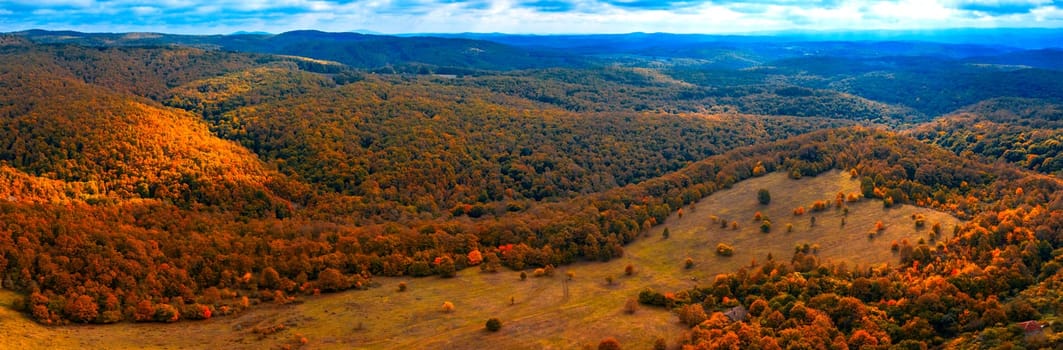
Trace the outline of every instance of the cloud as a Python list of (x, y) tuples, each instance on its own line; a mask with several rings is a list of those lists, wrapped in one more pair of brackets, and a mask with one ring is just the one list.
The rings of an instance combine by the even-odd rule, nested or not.
[(1048, 5), (1053, 5), (1059, 1), (1039, 0), (975, 0), (971, 1), (962, 1), (956, 4), (956, 9), (992, 15), (1026, 14), (1035, 9)]
[(365, 29), (386, 33), (437, 32), (580, 33), (670, 32), (685, 33), (730, 33), (797, 30), (920, 29), (969, 27), (1063, 27), (1063, 0), (665, 0), (661, 1), (643, 0), (4, 0), (0, 5), (0, 32), (37, 28), (94, 31), (155, 31), (185, 33), (226, 33), (241, 30), (279, 32), (298, 29), (337, 31)]

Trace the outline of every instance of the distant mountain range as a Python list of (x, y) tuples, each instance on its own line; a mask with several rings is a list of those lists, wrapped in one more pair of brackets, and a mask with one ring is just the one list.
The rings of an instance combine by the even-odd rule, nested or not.
[[(1063, 31), (1044, 29), (955, 29), (928, 31), (801, 32), (757, 35), (715, 35), (644, 33), (588, 35), (517, 35), (490, 33), (379, 35), (368, 31), (335, 33), (307, 30), (273, 34), (252, 32), (199, 36), (150, 33), (91, 33), (33, 30), (11, 33), (39, 43), (65, 43), (92, 46), (158, 46), (177, 45), (234, 51), (302, 56), (340, 62), (356, 68), (382, 68), (402, 70), (404, 65), (425, 65), (463, 70), (503, 70), (554, 67), (576, 67), (615, 63), (616, 56), (627, 56), (637, 60), (690, 59), (733, 62), (723, 64), (731, 68), (742, 68), (752, 62), (767, 62), (783, 59), (808, 56), (859, 57), (906, 56), (930, 56), (958, 59), (1004, 55), (1025, 56), (1020, 61), (1031, 66), (1049, 65), (1056, 68), (1062, 60), (1058, 49), (1063, 46)], [(1024, 50), (1044, 50), (1034, 54), (1023, 53)]]

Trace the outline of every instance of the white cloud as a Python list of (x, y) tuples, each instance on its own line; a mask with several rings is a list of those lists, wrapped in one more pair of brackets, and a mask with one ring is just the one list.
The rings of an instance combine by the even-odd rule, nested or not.
[(511, 0), (148, 0), (0, 0), (5, 21), (0, 24), (0, 32), (30, 27), (88, 29), (185, 32), (190, 33), (224, 33), (239, 30), (259, 30), (277, 32), (298, 29), (317, 29), (331, 31), (366, 29), (388, 33), (436, 32), (579, 33), (673, 32), (680, 33), (726, 33), (800, 30), (915, 29), (961, 27), (1059, 27), (1063, 26), (1063, 7), (1051, 0), (838, 0), (815, 2), (771, 0), (685, 2), (672, 9), (665, 9), (664, 2), (655, 3), (646, 1), (616, 5), (600, 0), (563, 0), (567, 11), (547, 10), (521, 5), (527, 1)]

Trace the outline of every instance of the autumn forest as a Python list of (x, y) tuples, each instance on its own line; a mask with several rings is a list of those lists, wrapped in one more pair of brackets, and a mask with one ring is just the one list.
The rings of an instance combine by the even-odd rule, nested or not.
[[(544, 37), (480, 36), (413, 37), (314, 32), (204, 36), (25, 31), (0, 35), (0, 288), (15, 293), (7, 307), (49, 330), (165, 323), (190, 324), (306, 305), (332, 294), (355, 300), (377, 289), (401, 294), (421, 283), (461, 291), (458, 275), (510, 276), (507, 283), (549, 279), (567, 289), (585, 273), (617, 260), (628, 267), (594, 283), (630, 302), (611, 306), (615, 318), (661, 316), (682, 329), (670, 333), (575, 339), (558, 347), (712, 349), (1059, 349), (1063, 338), (1063, 51), (923, 42), (808, 41), (657, 35)], [(795, 249), (754, 255), (741, 239), (712, 241), (697, 256), (647, 255), (644, 246), (685, 239), (684, 225), (695, 216), (719, 235), (737, 235), (748, 227), (756, 240), (784, 240)], [(745, 181), (800, 181), (838, 173), (855, 190), (805, 200), (800, 184), (739, 198), (730, 194)], [(713, 268), (711, 277), (684, 284), (644, 283), (634, 277), (661, 272), (647, 264), (628, 263), (653, 258), (666, 261), (677, 274)], [(885, 257), (877, 264), (828, 255), (831, 236), (849, 236), (883, 245), (874, 252), (847, 252)], [(311, 337), (285, 335), (283, 344), (242, 343), (246, 348), (347, 348)], [(504, 312), (460, 327), (505, 333), (521, 320)], [(858, 225), (869, 210), (920, 213)], [(439, 315), (459, 314), (472, 305), (449, 305)], [(395, 348), (381, 339), (352, 347)], [(821, 237), (788, 240), (804, 229)], [(255, 328), (264, 339), (284, 329)], [(530, 327), (522, 338), (549, 338)], [(708, 212), (707, 202), (736, 210)], [(514, 348), (548, 347), (529, 340)], [(510, 295), (497, 295), (504, 305), (518, 302)], [(903, 231), (912, 239), (885, 236)]]

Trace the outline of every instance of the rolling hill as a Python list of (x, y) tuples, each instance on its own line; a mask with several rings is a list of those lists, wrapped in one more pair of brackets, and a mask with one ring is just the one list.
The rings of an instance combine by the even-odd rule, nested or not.
[[(579, 38), (412, 38), (305, 31), (274, 35), (190, 36), (143, 33), (100, 34), (32, 31), (0, 36), (0, 223), (0, 287), (0, 303), (50, 327), (1, 324), (0, 346), (23, 346), (28, 338), (44, 346), (102, 346), (109, 338), (136, 339), (129, 332), (151, 334), (151, 346), (468, 347), (490, 342), (525, 348), (584, 346), (608, 335), (647, 348), (657, 340), (692, 348), (891, 348), (930, 348), (984, 344), (1050, 347), (1061, 340), (1052, 327), (1036, 338), (1015, 331), (1021, 321), (1058, 325), (1063, 235), (1063, 181), (1058, 176), (1060, 73), (1049, 62), (1052, 54), (1002, 47), (903, 42), (865, 43), (638, 35)], [(500, 334), (482, 331), (486, 316), (504, 318)], [(106, 328), (66, 326), (83, 323), (123, 323)], [(116, 347), (145, 345), (114, 339)], [(444, 300), (457, 303), (456, 310), (442, 310)]]

